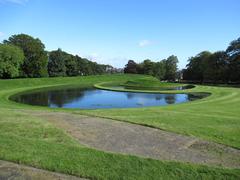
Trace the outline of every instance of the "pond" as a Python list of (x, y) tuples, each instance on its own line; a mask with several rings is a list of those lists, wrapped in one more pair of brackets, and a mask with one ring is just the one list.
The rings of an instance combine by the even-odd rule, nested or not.
[(91, 109), (95, 109), (118, 108), (134, 108), (138, 107), (161, 106), (165, 106), (171, 104), (175, 104), (182, 103), (199, 99), (203, 98), (207, 96), (207, 94), (170, 94), (148, 93), (124, 92), (110, 91), (91, 88), (90, 89), (76, 88), (63, 88), (61, 89), (48, 89), (22, 93), (11, 97), (10, 99), (17, 102), (31, 105), (46, 106), (52, 108), (68, 108)]

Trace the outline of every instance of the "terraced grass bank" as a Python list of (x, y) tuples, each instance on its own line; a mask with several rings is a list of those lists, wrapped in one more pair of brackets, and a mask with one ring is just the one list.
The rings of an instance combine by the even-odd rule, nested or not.
[(179, 133), (191, 136), (201, 137), (201, 138), (214, 141), (218, 143), (225, 144), (236, 148), (240, 148), (240, 88), (226, 87), (203, 86), (197, 85), (195, 88), (183, 90), (172, 90), (168, 91), (146, 90), (122, 89), (111, 83), (100, 83), (95, 85), (96, 87), (107, 90), (139, 92), (164, 93), (201, 93), (212, 94), (207, 97), (200, 100), (179, 104), (162, 107), (156, 107), (136, 109), (112, 109), (106, 112), (102, 110), (88, 111), (84, 111), (86, 114), (99, 116), (117, 120), (130, 122)]
[(123, 86), (132, 88), (145, 89), (149, 89), (166, 88), (172, 88), (182, 86), (182, 84), (176, 83), (161, 82), (157, 79), (152, 77), (147, 76), (142, 78), (137, 79), (129, 80), (122, 84)]
[(97, 76), (66, 78), (19, 79), (13, 80), (0, 80), (0, 159), (12, 161), (45, 169), (91, 179), (199, 179), (240, 179), (240, 174), (239, 169), (226, 169), (181, 163), (179, 162), (167, 162), (125, 155), (115, 154), (103, 152), (85, 147), (81, 145), (74, 139), (61, 129), (59, 129), (42, 117), (35, 117), (32, 112), (36, 110), (49, 111), (85, 114), (106, 117), (129, 122), (136, 123), (194, 136), (239, 148), (240, 148), (240, 114), (239, 110), (240, 100), (240, 90), (236, 88), (225, 88), (202, 86), (197, 86), (196, 88), (183, 91), (181, 92), (211, 92), (211, 96), (201, 100), (173, 106), (130, 109), (95, 110), (59, 109), (52, 109), (41, 107), (35, 107), (16, 103), (8, 100), (9, 96), (22, 91), (38, 88), (63, 85), (68, 86), (78, 86), (87, 87), (102, 82), (118, 82), (119, 84), (136, 79), (143, 78), (143, 76), (133, 75), (110, 75), (108, 76)]

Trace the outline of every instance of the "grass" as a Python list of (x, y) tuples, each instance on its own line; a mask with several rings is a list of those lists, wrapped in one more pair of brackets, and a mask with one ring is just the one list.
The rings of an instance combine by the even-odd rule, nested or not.
[(139, 89), (139, 88), (143, 89), (147, 89), (164, 88), (172, 88), (182, 86), (182, 84), (177, 83), (161, 82), (156, 78), (151, 77), (147, 76), (142, 78), (132, 80), (128, 80), (128, 81), (122, 84), (123, 86), (131, 88)]
[[(135, 90), (118, 89), (119, 91), (146, 92), (152, 92), (156, 93), (160, 92), (165, 93), (189, 93), (206, 92), (211, 94), (209, 97), (196, 101), (162, 107), (151, 107), (138, 109), (134, 108), (124, 109), (97, 110), (91, 111), (83, 111), (85, 114), (98, 116), (144, 125), (157, 128), (182, 134), (199, 137), (206, 140), (210, 140), (219, 143), (228, 145), (240, 149), (240, 113), (239, 109), (240, 103), (240, 88), (225, 87), (203, 86), (198, 86), (192, 89), (177, 91)], [(117, 88), (112, 88), (110, 84), (101, 83), (96, 85), (99, 88), (113, 90), (118, 90)]]
[(9, 96), (22, 91), (39, 88), (57, 86), (90, 86), (102, 82), (109, 82), (116, 81), (120, 84), (130, 80), (142, 78), (145, 76), (131, 75), (111, 75), (107, 76), (97, 76), (66, 78), (19, 79), (11, 80), (0, 80), (0, 159), (12, 161), (50, 170), (74, 175), (91, 179), (240, 179), (240, 174), (239, 170), (218, 168), (174, 162), (167, 162), (125, 155), (107, 153), (84, 147), (77, 142), (62, 130), (55, 127), (44, 119), (40, 117), (37, 118), (30, 114), (34, 110), (59, 111), (67, 111), (73, 113), (90, 114), (90, 115), (106, 117), (129, 122), (142, 124), (180, 133), (191, 135), (205, 139), (214, 141), (239, 148), (240, 146), (240, 123), (239, 119), (240, 115), (239, 109), (240, 101), (240, 90), (235, 88), (200, 86), (190, 90), (185, 90), (185, 92), (209, 92), (213, 94), (208, 98), (193, 102), (163, 107), (157, 107), (133, 109), (91, 110), (86, 111), (71, 109), (66, 110), (60, 109), (51, 109), (43, 107), (37, 107), (15, 103), (8, 100)]

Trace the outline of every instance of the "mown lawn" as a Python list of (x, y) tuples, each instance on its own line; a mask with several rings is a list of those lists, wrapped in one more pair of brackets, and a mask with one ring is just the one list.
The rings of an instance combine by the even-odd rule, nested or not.
[[(195, 88), (181, 91), (160, 91), (165, 93), (196, 92), (207, 92), (212, 94), (208, 97), (200, 100), (179, 104), (162, 107), (155, 107), (135, 109), (137, 108), (125, 109), (98, 110), (90, 111), (83, 111), (87, 114), (110, 118), (118, 120), (131, 122), (165, 130), (202, 138), (203, 139), (215, 141), (215, 142), (228, 145), (236, 148), (240, 148), (240, 88), (223, 87), (205, 86), (196, 86)], [(105, 89), (113, 89), (107, 84), (99, 84), (98, 87)], [(152, 92), (154, 91), (145, 90), (145, 92)], [(131, 90), (137, 93), (138, 90)]]
[(162, 82), (161, 82), (156, 78), (154, 78), (150, 76), (147, 76), (142, 78), (136, 79), (135, 79), (124, 82), (126, 83), (121, 84), (126, 87), (138, 88), (139, 90), (139, 88), (146, 89), (150, 88), (154, 89), (159, 88), (169, 88), (181, 86), (183, 85), (179, 83)]
[[(49, 111), (63, 111), (59, 109), (56, 110), (42, 107), (36, 107), (9, 102), (8, 97), (13, 94), (30, 89), (50, 86), (65, 85), (91, 86), (91, 85), (102, 82), (118, 81), (120, 83), (135, 79), (141, 78), (144, 76), (126, 75), (113, 75), (109, 76), (97, 76), (66, 78), (19, 79), (13, 80), (0, 80), (0, 159), (12, 161), (50, 170), (60, 172), (66, 173), (82, 177), (87, 177), (91, 179), (240, 179), (240, 170), (225, 169), (174, 162), (167, 162), (124, 155), (107, 153), (84, 147), (79, 144), (62, 130), (55, 127), (44, 119), (35, 117), (31, 115), (31, 111), (39, 109)], [(233, 88), (221, 88), (204, 86), (200, 86), (190, 91), (212, 92), (212, 96), (202, 100), (178, 105), (173, 105), (165, 107), (156, 107), (135, 109), (79, 111), (81, 110), (63, 110), (69, 112), (95, 115), (152, 126), (163, 129), (195, 136), (233, 146), (239, 148), (240, 126), (240, 114), (239, 110), (240, 100), (240, 93), (239, 89)]]

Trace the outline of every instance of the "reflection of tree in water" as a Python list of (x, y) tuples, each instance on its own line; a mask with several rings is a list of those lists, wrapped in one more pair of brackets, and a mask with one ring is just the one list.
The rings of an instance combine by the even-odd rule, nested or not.
[(175, 95), (171, 94), (173, 95), (166, 95), (165, 98), (165, 102), (168, 104), (174, 104), (176, 100), (176, 99)]
[(210, 95), (209, 93), (195, 93), (193, 94), (188, 94), (187, 99), (189, 100), (187, 101), (192, 101), (204, 98)]
[(14, 100), (21, 103), (34, 105), (47, 106), (49, 105), (48, 100), (48, 98), (47, 93), (32, 93), (28, 94), (23, 94), (18, 96), (14, 98)]
[(190, 101), (193, 101), (197, 99), (198, 99), (200, 98), (196, 95), (192, 94), (188, 94), (187, 98), (189, 102)]
[[(103, 97), (106, 97), (103, 90), (90, 89), (74, 88), (70, 88), (66, 89), (66, 88), (56, 90), (46, 90), (44, 91), (40, 90), (16, 96), (11, 98), (12, 99), (18, 102), (34, 105), (48, 106), (55, 107), (63, 107), (67, 104), (74, 103), (72, 102), (77, 102), (83, 98), (87, 100), (88, 97), (92, 102), (97, 95), (96, 101), (101, 100), (102, 96), (101, 93), (103, 93)], [(112, 101), (118, 100), (122, 97), (122, 93), (124, 93), (130, 101), (128, 102), (139, 102), (143, 102), (147, 104), (154, 105), (165, 104), (164, 101), (168, 104), (172, 104), (176, 103), (178, 95), (174, 94), (165, 94), (143, 93), (121, 92), (120, 96), (114, 96), (117, 94), (107, 94), (110, 97), (108, 98), (115, 97), (117, 98)], [(182, 101), (191, 101), (208, 96), (210, 94), (204, 93), (195, 93), (193, 94), (184, 95), (183, 99), (181, 98)], [(118, 92), (113, 92), (116, 93)]]
[(56, 106), (58, 107), (62, 107), (65, 105), (63, 104), (69, 103), (75, 100), (79, 100), (80, 98), (84, 97), (86, 89), (74, 88), (76, 89), (71, 89), (53, 90), (45, 91), (30, 93), (20, 95), (13, 98), (15, 101), (27, 104), (45, 106), (50, 106), (51, 104)]
[(69, 103), (77, 99), (78, 100), (84, 97), (84, 89), (80, 89), (76, 88), (77, 89), (67, 89), (51, 91), (48, 92), (48, 98), (50, 103), (56, 105), (58, 107), (63, 107), (65, 103), (66, 104)]
[(127, 98), (129, 99), (138, 98), (136, 97), (147, 99), (151, 99), (160, 100), (164, 97), (163, 96), (162, 94), (156, 94), (142, 93), (126, 93)]
[(160, 100), (164, 97), (162, 95), (158, 94), (157, 94), (155, 98), (156, 100)]
[(127, 98), (130, 99), (134, 98), (136, 95), (133, 93), (126, 93)]

